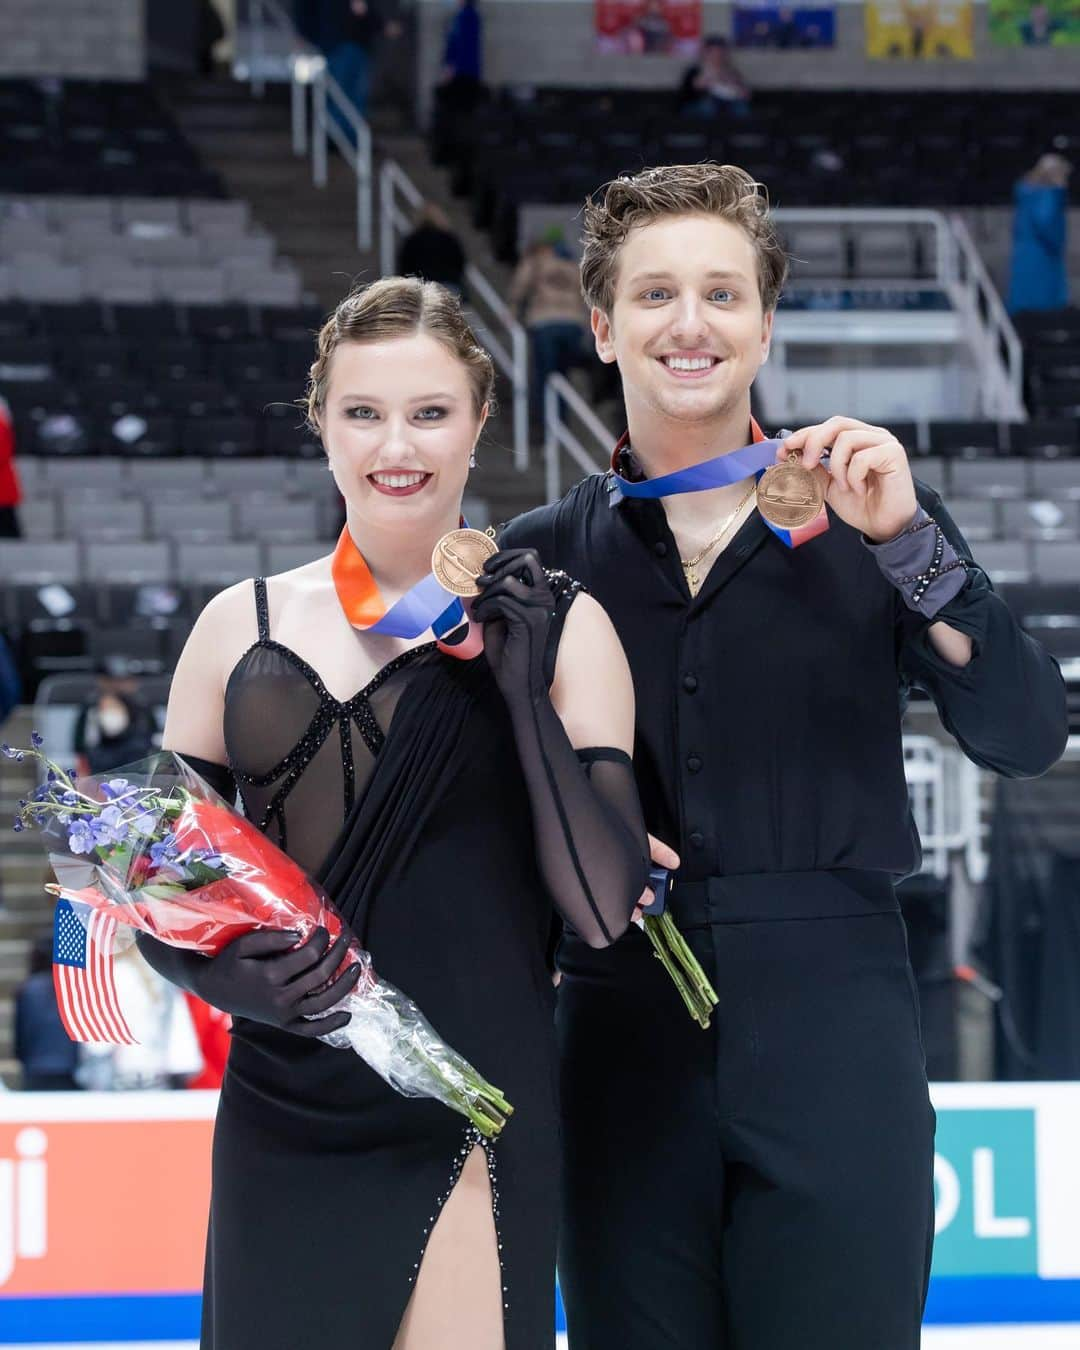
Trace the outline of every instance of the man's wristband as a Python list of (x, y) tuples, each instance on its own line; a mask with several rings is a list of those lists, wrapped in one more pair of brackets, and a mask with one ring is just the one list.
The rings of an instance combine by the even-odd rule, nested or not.
[(933, 618), (967, 583), (966, 563), (957, 554), (932, 516), (919, 506), (910, 525), (893, 539), (877, 544), (863, 538), (864, 545), (874, 556), (883, 575), (902, 595), (908, 607), (927, 618)]

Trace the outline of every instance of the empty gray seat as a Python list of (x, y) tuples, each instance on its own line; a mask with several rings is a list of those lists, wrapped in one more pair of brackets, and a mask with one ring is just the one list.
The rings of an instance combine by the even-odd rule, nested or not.
[(223, 273), (220, 268), (201, 264), (161, 266), (154, 269), (160, 296), (179, 304), (220, 304), (227, 298)]
[(848, 243), (845, 231), (841, 225), (793, 225), (788, 227), (781, 224), (791, 259), (792, 275), (796, 281), (811, 277), (836, 279), (846, 277), (848, 269)]
[(84, 196), (63, 194), (51, 195), (38, 198), (49, 220), (56, 229), (65, 230), (71, 225), (93, 222), (115, 229), (117, 198), (107, 196)]
[(261, 459), (216, 460), (213, 464), (213, 491), (237, 494), (251, 494), (279, 499), (286, 495), (289, 483), (288, 461)]
[(248, 267), (273, 268), (276, 250), (275, 240), (266, 235), (229, 236), (223, 235), (212, 235), (195, 240), (206, 262), (220, 263), (227, 271), (227, 285), (231, 284), (231, 270)]
[(194, 458), (131, 461), (129, 476), (130, 489), (143, 495), (151, 495), (164, 490), (181, 490), (191, 497), (202, 496), (207, 489), (209, 474), (209, 460)]
[(1020, 583), (1030, 580), (1032, 573), (1029, 545), (1022, 540), (997, 540), (984, 543), (974, 550), (975, 560), (995, 583)]
[(140, 542), (90, 543), (85, 544), (86, 575), (90, 579), (119, 584), (125, 583), (138, 584), (170, 581), (173, 574), (170, 544), (162, 541)]
[(950, 497), (947, 504), (948, 512), (966, 539), (970, 543), (994, 539), (998, 533), (996, 503), (990, 499)]
[(298, 499), (262, 501), (246, 497), (239, 502), (238, 517), (240, 537), (253, 539), (263, 543), (304, 541), (319, 537), (320, 531), (315, 501)]
[(234, 543), (222, 544), (181, 543), (177, 545), (177, 576), (180, 581), (220, 585), (224, 586), (259, 574), (260, 554), (257, 543)]
[(66, 494), (64, 500), (64, 532), (66, 536), (83, 539), (88, 543), (99, 542), (142, 540), (146, 534), (146, 514), (143, 502), (138, 498), (88, 498), (84, 495)]
[(41, 303), (67, 303), (82, 300), (87, 292), (82, 266), (63, 262), (44, 254), (19, 254), (11, 258), (11, 294), (19, 299)]
[[(25, 494), (30, 494), (34, 492), (42, 478), (42, 466), (49, 461), (33, 456), (17, 456), (15, 462), (17, 472)], [(0, 403), (4, 402), (0, 394)]]
[(340, 494), (333, 476), (328, 469), (326, 460), (302, 460), (291, 463), (291, 478), (290, 495), (309, 496), (322, 499), (340, 500)]
[(854, 263), (854, 276), (861, 278), (907, 278), (916, 276), (916, 239), (912, 229), (902, 225), (887, 225), (858, 224), (853, 229)]
[(942, 497), (947, 497), (947, 466), (945, 460), (933, 458), (919, 458), (911, 462), (913, 477), (937, 491)]
[(1004, 536), (1010, 538), (1051, 539), (1069, 540), (1077, 538), (1080, 528), (1080, 500), (1026, 499), (1022, 501), (1006, 501), (1001, 504)]
[(1028, 463), (1019, 459), (987, 459), (983, 460), (953, 460), (950, 465), (950, 493), (955, 496), (984, 497), (1024, 497), (1028, 491)]
[(40, 541), (0, 539), (0, 575), (6, 584), (21, 583), (47, 583), (53, 581), (72, 584), (80, 579), (81, 571), (78, 545), (75, 541), (67, 540)]
[(247, 202), (236, 200), (191, 200), (186, 203), (185, 212), (188, 225), (194, 231), (201, 234), (223, 233), (242, 234), (249, 230), (250, 214)]
[(0, 226), (0, 255), (9, 256), (20, 253), (29, 253), (59, 256), (62, 243), (62, 235), (43, 229), (41, 221), (28, 218), (15, 217), (4, 220)]
[(53, 498), (28, 494), (26, 499), (18, 509), (18, 518), (24, 539), (54, 539), (58, 532), (58, 510)]
[(230, 299), (268, 306), (296, 306), (302, 301), (302, 285), (300, 276), (293, 268), (268, 271), (261, 269), (244, 269), (232, 272), (231, 281)]
[(231, 501), (180, 497), (179, 495), (162, 500), (160, 492), (149, 504), (149, 530), (151, 537), (186, 542), (230, 542), (234, 537), (234, 513)]
[(120, 198), (117, 207), (117, 220), (122, 228), (141, 222), (169, 225), (179, 230), (182, 226), (180, 204), (176, 198), (153, 197), (137, 198)]
[(136, 261), (160, 266), (200, 264), (203, 256), (200, 240), (191, 235), (178, 233), (155, 236), (129, 238), (127, 244), (131, 257)]
[(1062, 459), (1060, 460), (1035, 460), (1031, 466), (1031, 490), (1035, 496), (1058, 500), (1062, 498), (1080, 499), (1080, 459)]
[(313, 540), (290, 543), (271, 543), (264, 548), (264, 575), (274, 575), (297, 568), (326, 555), (329, 550), (325, 541)]
[(1054, 542), (1036, 541), (1033, 545), (1034, 572), (1038, 580), (1049, 583), (1065, 582), (1080, 585), (1080, 542)]
[(157, 296), (154, 274), (150, 268), (116, 257), (108, 256), (91, 259), (85, 266), (87, 293), (100, 300), (120, 304), (143, 304), (152, 302)]
[(84, 488), (107, 490), (118, 495), (123, 491), (126, 478), (127, 463), (118, 457), (102, 456), (91, 458), (66, 458), (46, 459), (41, 461), (42, 481), (53, 490)]

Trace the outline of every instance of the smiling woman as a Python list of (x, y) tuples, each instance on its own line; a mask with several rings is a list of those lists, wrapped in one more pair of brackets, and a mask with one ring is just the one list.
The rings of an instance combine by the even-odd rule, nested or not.
[[(225, 948), (233, 965), (150, 945), (146, 953), (160, 971), (235, 1017), (216, 1132), (202, 1350), (293, 1350), (316, 1339), (327, 1350), (529, 1350), (552, 1339), (558, 1136), (548, 939), (558, 913), (593, 947), (622, 934), (645, 885), (647, 848), (632, 774), (633, 685), (607, 615), (563, 575), (547, 575), (532, 552), (492, 552), (480, 577), (461, 550), (476, 591), (466, 641), (440, 625), (449, 612), (462, 628), (461, 587), (449, 594), (432, 574), (432, 552), (457, 530), (470, 459), (491, 404), (493, 371), (453, 296), (435, 284), (390, 277), (346, 298), (321, 330), (307, 406), (347, 506), (347, 523), (334, 554), (278, 576), (242, 583), (211, 600), (187, 642), (171, 690), (164, 742), (241, 796), (247, 816), (320, 882), (376, 963), (513, 1102), (513, 1122), (496, 1142), (481, 1139), (441, 1105), (396, 1095), (360, 1060), (346, 1066), (332, 1049), (295, 1031), (326, 1008), (326, 934), (279, 957)], [(345, 1243), (348, 1278), (341, 1282), (331, 1250)], [(342, 1025), (331, 1010), (320, 1029)]]

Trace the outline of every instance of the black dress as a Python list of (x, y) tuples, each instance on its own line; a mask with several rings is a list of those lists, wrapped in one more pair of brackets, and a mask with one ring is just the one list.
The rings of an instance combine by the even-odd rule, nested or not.
[[(528, 1350), (552, 1344), (559, 1134), (552, 1018), (554, 994), (547, 958), (554, 909), (539, 868), (529, 796), (506, 705), (485, 659), (455, 661), (429, 643), (398, 656), (346, 704), (335, 700), (305, 661), (270, 638), (265, 583), (256, 582), (260, 640), (239, 660), (227, 684), (224, 726), (226, 747), (248, 816), (321, 881), (382, 975), (413, 997), (438, 1032), (509, 1098), (516, 1110), (497, 1142), (485, 1144), (502, 1268), (506, 1350)], [(293, 1350), (305, 1345), (390, 1350), (433, 1226), (479, 1134), (447, 1106), (397, 1095), (356, 1055), (240, 1017), (235, 1023), (214, 1138), (212, 1199), (201, 1344), (204, 1350)], [(563, 615), (573, 594), (558, 600)]]

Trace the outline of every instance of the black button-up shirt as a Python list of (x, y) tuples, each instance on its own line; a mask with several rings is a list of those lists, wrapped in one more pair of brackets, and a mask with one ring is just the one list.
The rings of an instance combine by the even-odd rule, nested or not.
[[(1054, 659), (1021, 630), (980, 569), (972, 566), (966, 585), (936, 616), (974, 639), (974, 657), (964, 669), (949, 665), (929, 645), (927, 619), (908, 609), (856, 532), (833, 515), (829, 531), (792, 551), (754, 514), (714, 562), (697, 597), (690, 597), (665, 512), (657, 500), (620, 499), (611, 475), (593, 475), (576, 486), (558, 503), (524, 514), (503, 528), (501, 547), (535, 547), (545, 565), (564, 569), (582, 582), (608, 611), (622, 640), (633, 672), (637, 703), (635, 765), (648, 829), (682, 854), (681, 877), (865, 867), (904, 876), (919, 866), (918, 840), (909, 808), (901, 744), (901, 718), (907, 690), (914, 683), (930, 693), (946, 726), (974, 762), (1009, 776), (1038, 775), (1059, 758), (1068, 735), (1064, 684)], [(964, 559), (972, 553), (932, 490), (918, 485), (918, 497)]]

